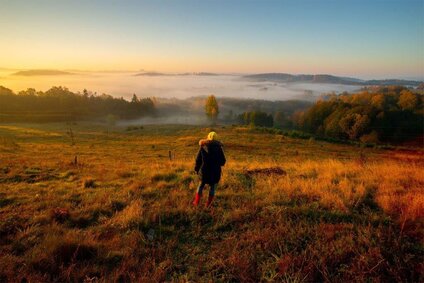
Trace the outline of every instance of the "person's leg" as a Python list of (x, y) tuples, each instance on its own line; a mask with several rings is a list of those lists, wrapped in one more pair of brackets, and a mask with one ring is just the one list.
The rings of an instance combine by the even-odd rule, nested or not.
[(206, 183), (200, 182), (198, 187), (197, 190), (194, 201), (193, 200), (193, 205), (196, 206), (199, 204), (202, 194), (205, 184)]
[(197, 193), (201, 195), (202, 195), (203, 191), (204, 188), (206, 184), (202, 182), (200, 182), (197, 189)]
[(217, 183), (215, 184), (211, 184), (210, 187), (208, 200), (206, 204), (206, 207), (210, 207), (211, 204), (214, 198), (216, 187), (217, 189), (218, 184)]
[(218, 185), (217, 183), (210, 185), (209, 196), (210, 197), (214, 197), (215, 195), (215, 191)]

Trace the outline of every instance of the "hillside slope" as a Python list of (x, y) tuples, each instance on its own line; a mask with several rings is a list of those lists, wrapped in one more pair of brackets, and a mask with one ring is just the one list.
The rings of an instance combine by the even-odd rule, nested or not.
[(49, 124), (42, 126), (11, 124), (0, 127), (0, 282), (27, 280), (31, 282), (70, 281), (184, 281), (205, 282), (209, 280), (227, 282), (291, 281), (422, 281), (421, 267), (423, 260), (422, 243), (424, 200), (423, 151), (391, 151), (332, 144), (310, 140), (298, 140), (237, 127), (215, 129), (223, 140), (228, 161), (212, 210), (195, 209), (190, 205), (198, 182), (192, 171), (199, 140), (211, 129), (185, 126), (150, 126), (142, 128), (110, 128), (85, 124), (75, 125)]

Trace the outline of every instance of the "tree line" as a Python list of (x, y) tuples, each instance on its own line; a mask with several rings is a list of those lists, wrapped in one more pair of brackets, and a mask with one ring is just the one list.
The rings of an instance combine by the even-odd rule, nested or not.
[(269, 127), (273, 127), (274, 123), (274, 119), (272, 115), (273, 114), (268, 114), (264, 112), (260, 111), (248, 111), (250, 112), (245, 112), (237, 116), (237, 121), (238, 119), (239, 124), (253, 126)]
[(98, 95), (85, 90), (81, 93), (74, 93), (65, 87), (57, 86), (53, 87), (45, 92), (37, 91), (32, 88), (20, 92), (16, 94), (10, 89), (0, 86), (0, 122), (51, 122), (68, 121), (85, 120), (109, 117), (114, 117), (122, 119), (132, 119), (148, 115), (155, 115), (155, 106), (151, 98), (139, 98), (134, 94), (132, 100), (128, 101), (122, 98), (115, 98), (106, 94)]
[(354, 94), (345, 92), (339, 95), (334, 94), (326, 95), (306, 110), (296, 112), (291, 114), (284, 110), (278, 110), (271, 113), (263, 111), (247, 111), (237, 115), (237, 124), (258, 127), (273, 127), (282, 129), (299, 130), (322, 137), (343, 140), (361, 141), (365, 143), (398, 142), (413, 140), (424, 134), (424, 126), (423, 93), (400, 86), (389, 86), (387, 87), (372, 87)]
[(424, 126), (423, 95), (412, 91), (404, 87), (396, 86), (381, 87), (371, 91), (365, 90), (355, 94), (343, 93), (340, 95), (329, 95), (326, 100), (319, 101), (306, 111), (299, 113), (293, 117), (295, 125), (301, 130), (318, 135), (341, 139), (357, 140), (370, 143), (387, 142), (399, 142), (413, 139), (424, 134)]

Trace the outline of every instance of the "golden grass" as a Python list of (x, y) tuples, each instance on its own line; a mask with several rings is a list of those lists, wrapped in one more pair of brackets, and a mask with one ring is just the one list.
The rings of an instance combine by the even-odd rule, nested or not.
[[(106, 131), (103, 127), (86, 125), (74, 126), (76, 144), (72, 146), (64, 133), (61, 139), (47, 134), (40, 138), (38, 131), (65, 133), (67, 128), (56, 125), (18, 127), (30, 135), (15, 135), (15, 126), (0, 127), (0, 131), (14, 147), (0, 147), (0, 252), (0, 281), (18, 281), (24, 278), (33, 282), (60, 281), (235, 281), (239, 282), (284, 281), (418, 281), (422, 280), (424, 196), (423, 151), (384, 150), (299, 140), (237, 128), (216, 128), (223, 140), (228, 161), (212, 210), (196, 209), (190, 205), (198, 182), (192, 170), (194, 158), (198, 148), (197, 141), (211, 129), (179, 126), (150, 126), (134, 133), (118, 128)], [(281, 167), (286, 174), (247, 174), (246, 170)], [(169, 160), (169, 150), (174, 158)]]

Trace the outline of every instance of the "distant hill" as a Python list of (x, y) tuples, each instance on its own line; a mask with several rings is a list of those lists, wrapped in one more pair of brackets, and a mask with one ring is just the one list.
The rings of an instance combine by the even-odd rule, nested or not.
[(202, 76), (218, 76), (219, 74), (207, 72), (199, 72), (197, 73), (193, 73), (193, 75)]
[(362, 85), (366, 86), (375, 85), (384, 86), (391, 85), (418, 86), (424, 82), (419, 81), (407, 80), (396, 79), (374, 80), (363, 80), (355, 78), (345, 77), (340, 77), (327, 74), (318, 74), (314, 75), (308, 74), (304, 74), (296, 75), (284, 73), (263, 73), (259, 74), (246, 75), (241, 77), (248, 80), (257, 81), (268, 81), (277, 82), (292, 83), (297, 82), (302, 83), (327, 83), (332, 84), (355, 85)]
[(141, 72), (143, 73), (138, 73), (133, 76), (169, 76), (169, 74), (162, 73), (156, 72)]
[(217, 76), (220, 74), (205, 72), (190, 72), (174, 74), (170, 73), (151, 72), (141, 72), (143, 73), (138, 73), (133, 76)]
[(414, 86), (419, 86), (423, 84), (423, 82), (421, 81), (406, 80), (398, 79), (386, 79), (384, 80), (369, 80), (365, 82), (367, 86), (368, 85), (375, 85), (386, 86), (395, 85)]
[(23, 71), (19, 71), (15, 73), (11, 74), (13, 75), (18, 76), (47, 76), (66, 75), (74, 75), (74, 73), (64, 71), (56, 70), (27, 70)]

